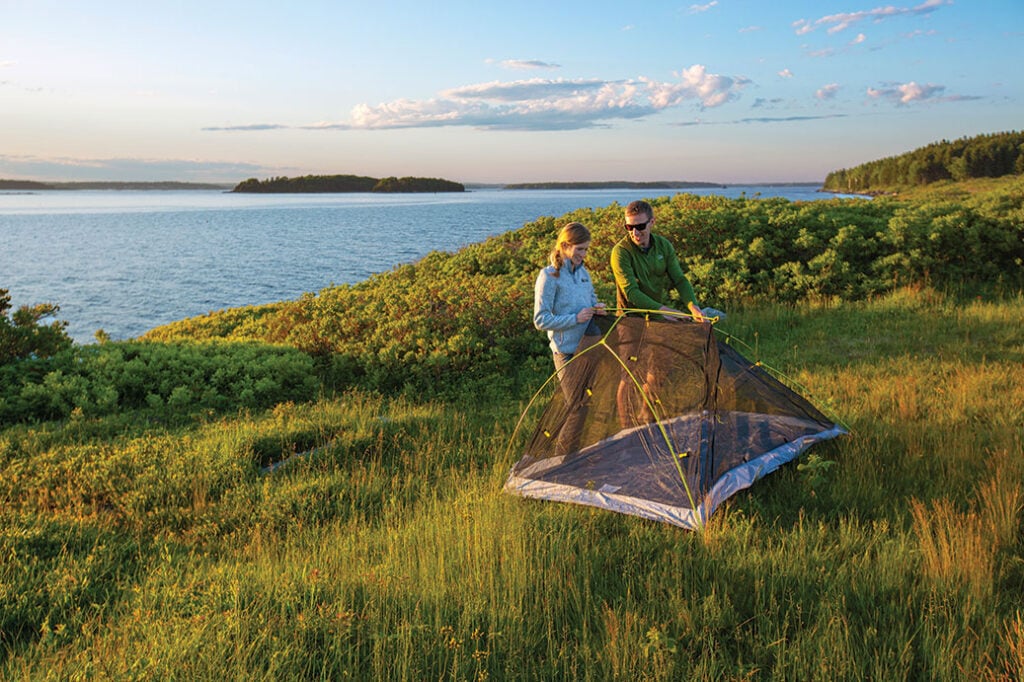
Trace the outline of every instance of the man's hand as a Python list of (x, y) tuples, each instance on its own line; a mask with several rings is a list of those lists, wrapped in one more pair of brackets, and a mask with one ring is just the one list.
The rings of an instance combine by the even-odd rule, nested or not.
[(688, 307), (694, 321), (700, 323), (706, 322), (708, 320), (704, 315), (702, 310), (697, 305), (693, 304), (689, 304)]

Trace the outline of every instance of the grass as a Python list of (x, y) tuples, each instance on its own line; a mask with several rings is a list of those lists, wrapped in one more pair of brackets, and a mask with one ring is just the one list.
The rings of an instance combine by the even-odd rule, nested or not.
[(871, 192), (881, 196), (893, 196), (901, 199), (962, 201), (973, 196), (986, 194), (1006, 189), (1013, 189), (1021, 184), (1021, 175), (1006, 175), (998, 177), (979, 177), (961, 181), (943, 180), (921, 185), (898, 185), (872, 188)]
[(500, 492), (515, 453), (505, 447), (528, 395), (453, 404), (352, 393), (337, 398), (161, 427), (122, 416), (7, 428), (0, 435), (0, 673), (6, 679), (399, 679), (1014, 680), (1024, 676), (1024, 550), (1021, 533), (1024, 475), (1024, 301), (1018, 296), (963, 300), (927, 289), (908, 289), (872, 302), (731, 310), (723, 329), (751, 343), (748, 355), (756, 354), (849, 426), (851, 436), (812, 447), (818, 466), (785, 467), (724, 504), (702, 534), (586, 507), (521, 499)]

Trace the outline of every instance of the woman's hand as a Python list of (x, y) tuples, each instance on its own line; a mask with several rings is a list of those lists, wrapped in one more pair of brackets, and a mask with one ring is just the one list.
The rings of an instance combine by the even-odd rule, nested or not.
[(576, 314), (576, 321), (581, 324), (589, 321), (596, 315), (602, 316), (606, 314), (605, 306), (603, 303), (599, 303), (592, 307), (583, 308)]

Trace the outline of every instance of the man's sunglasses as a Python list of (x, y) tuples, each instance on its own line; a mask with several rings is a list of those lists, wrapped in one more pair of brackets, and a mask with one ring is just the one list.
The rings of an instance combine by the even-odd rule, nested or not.
[(625, 224), (624, 227), (627, 232), (635, 230), (636, 231), (643, 231), (649, 225), (650, 221), (644, 221), (646, 222), (631, 224)]

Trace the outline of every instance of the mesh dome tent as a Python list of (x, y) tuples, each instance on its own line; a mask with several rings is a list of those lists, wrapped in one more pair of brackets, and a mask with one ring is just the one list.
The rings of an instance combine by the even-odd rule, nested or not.
[(572, 361), (550, 383), (558, 384), (519, 460), (513, 467), (505, 485), (505, 491), (529, 497), (589, 505), (694, 529), (702, 528), (719, 503), (801, 454), (811, 444), (847, 433), (807, 401), (719, 338), (712, 324), (625, 317), (596, 319), (603, 334), (585, 337)]

